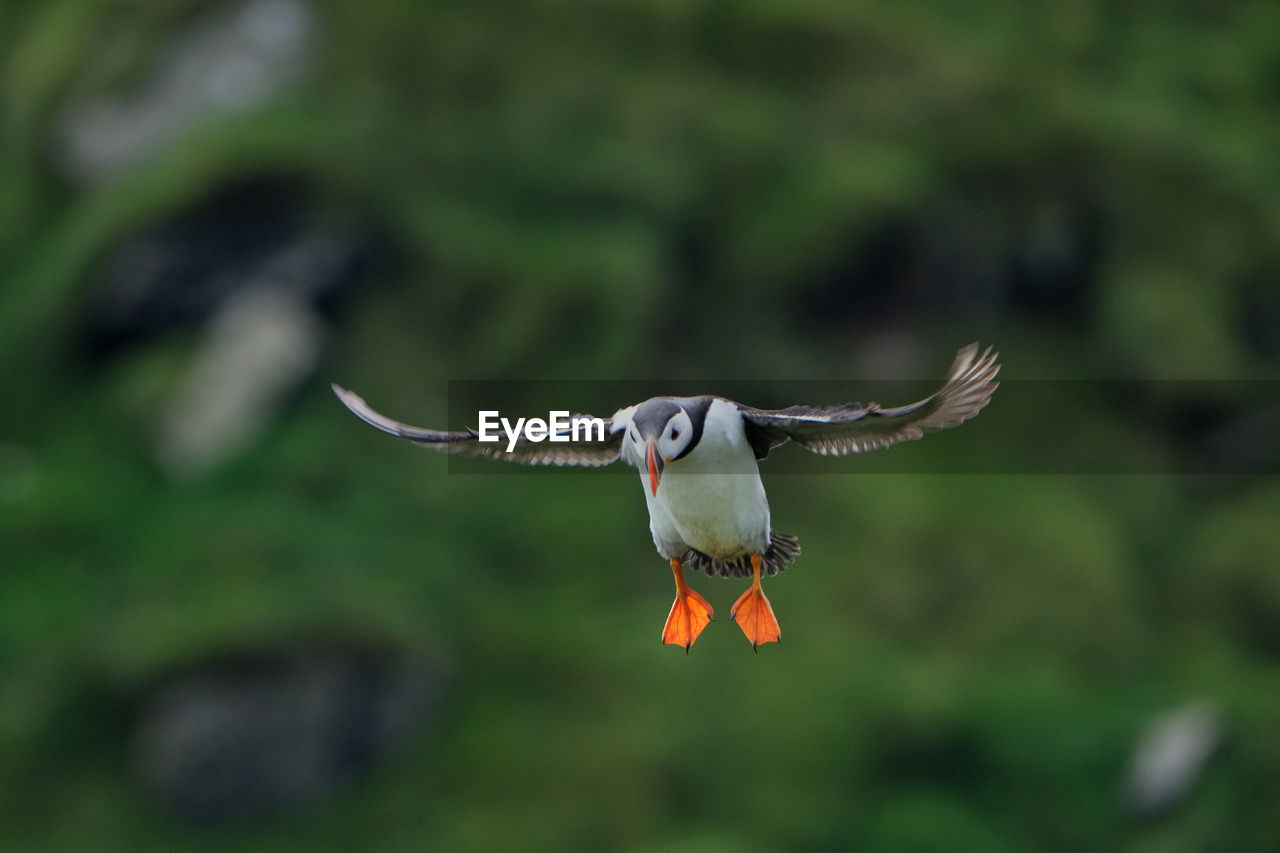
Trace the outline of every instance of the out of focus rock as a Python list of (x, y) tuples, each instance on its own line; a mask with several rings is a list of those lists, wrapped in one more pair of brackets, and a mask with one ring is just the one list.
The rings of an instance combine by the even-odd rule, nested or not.
[(385, 258), (387, 242), (371, 227), (323, 210), (300, 180), (266, 176), (226, 185), (188, 208), (128, 238), (106, 256), (93, 275), (79, 331), (81, 347), (95, 361), (118, 350), (170, 332), (198, 327), (217, 312), (224, 301), (243, 289), (268, 286), (285, 291), (328, 314)]
[(373, 227), (355, 224), (351, 216), (326, 210), (299, 181), (265, 177), (228, 186), (183, 212), (125, 241), (103, 261), (91, 287), (79, 333), (81, 349), (95, 364), (123, 349), (175, 331), (202, 329), (202, 344), (162, 421), (156, 452), (161, 462), (173, 475), (192, 475), (220, 463), (258, 434), (317, 367), (329, 335), (327, 318), (387, 257), (388, 242)]
[(1218, 748), (1222, 739), (1223, 725), (1220, 711), (1210, 703), (1200, 702), (1183, 706), (1162, 714), (1152, 721), (1140, 737), (1130, 763), (1125, 791), (1128, 806), (1139, 814), (1152, 815), (1166, 811), (1183, 800), (1201, 776), (1209, 760)]
[[(68, 178), (85, 183), (97, 182), (160, 151), (198, 127), (220, 117), (245, 112), (298, 84), (311, 64), (316, 26), (314, 10), (305, 0), (250, 0), (230, 6), (215, 5), (214, 10), (190, 24), (165, 44), (149, 70), (132, 90), (111, 95), (95, 93), (71, 97), (56, 119), (53, 148), (56, 162)], [(81, 87), (92, 89), (90, 80)]]
[(426, 730), (441, 689), (439, 676), (432, 668), (389, 651), (335, 650), (238, 656), (197, 666), (163, 680), (141, 697), (133, 743), (134, 758), (142, 786), (163, 806), (188, 820), (211, 823), (263, 816), (316, 801), (380, 762), (390, 760)]
[(1239, 311), (1238, 316), (1240, 332), (1245, 342), (1258, 354), (1267, 358), (1280, 357), (1280, 260), (1269, 268), (1260, 271), (1246, 279), (1240, 289)]
[(240, 292), (223, 305), (211, 322), (197, 358), (184, 379), (165, 416), (158, 441), (157, 454), (163, 465), (176, 477), (197, 473), (221, 462), (262, 431), (288, 397), (318, 366), (327, 333), (323, 321), (311, 306), (295, 294), (268, 285)]
[(1126, 417), (1172, 439), (1178, 448), (1178, 460), (1182, 471), (1200, 475), (1202, 484), (1215, 481), (1230, 482), (1239, 476), (1273, 473), (1280, 469), (1280, 387), (1273, 381), (1241, 379), (1225, 383), (1219, 380), (1195, 380), (1143, 382), (1112, 382), (1103, 384), (1104, 399)]
[(1261, 389), (1256, 404), (1251, 410), (1234, 412), (1206, 430), (1192, 449), (1203, 462), (1203, 469), (1211, 474), (1223, 475), (1273, 473), (1280, 471), (1280, 403), (1273, 383), (1258, 381), (1249, 385)]
[(1025, 197), (1016, 193), (975, 196), (959, 192), (936, 199), (922, 208), (887, 219), (851, 239), (802, 292), (797, 302), (807, 325), (830, 326), (856, 322), (861, 326), (916, 328), (921, 317), (984, 319), (1018, 312), (1045, 322), (1087, 324), (1093, 309), (1094, 271), (1100, 260), (1102, 228), (1100, 214), (1091, 203), (1064, 190)]
[(1085, 323), (1091, 311), (1096, 266), (1100, 261), (1103, 227), (1101, 215), (1093, 206), (1079, 201), (1055, 198), (1041, 200), (1030, 209), (1018, 228), (1009, 253), (1009, 301), (1014, 308), (1047, 320)]

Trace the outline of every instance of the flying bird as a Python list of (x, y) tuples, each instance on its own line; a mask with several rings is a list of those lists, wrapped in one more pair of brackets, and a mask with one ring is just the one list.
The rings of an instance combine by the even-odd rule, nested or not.
[(661, 634), (662, 641), (689, 649), (713, 617), (713, 607), (684, 581), (685, 567), (724, 577), (751, 577), (751, 584), (729, 611), (753, 647), (781, 639), (780, 625), (761, 586), (761, 577), (775, 575), (793, 562), (801, 551), (796, 537), (774, 531), (757, 462), (789, 440), (819, 455), (836, 456), (876, 449), (957, 425), (977, 415), (992, 398), (1000, 365), (990, 347), (980, 354), (976, 343), (960, 349), (941, 388), (919, 402), (892, 408), (854, 402), (830, 407), (793, 406), (774, 410), (759, 409), (716, 396), (656, 397), (618, 410), (605, 422), (604, 432), (587, 430), (581, 440), (537, 441), (522, 433), (511, 442), (484, 440), (476, 430), (440, 431), (410, 426), (377, 413), (356, 394), (333, 384), (335, 394), (356, 416), (379, 430), (446, 452), (503, 459), (524, 464), (599, 467), (621, 460), (639, 469), (656, 550), (670, 563), (677, 593)]

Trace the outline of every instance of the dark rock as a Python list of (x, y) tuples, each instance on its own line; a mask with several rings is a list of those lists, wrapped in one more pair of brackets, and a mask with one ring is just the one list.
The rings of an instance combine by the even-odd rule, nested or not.
[(1101, 384), (1104, 399), (1133, 422), (1171, 439), (1179, 451), (1176, 457), (1183, 472), (1230, 480), (1235, 476), (1272, 473), (1280, 469), (1280, 384), (1273, 381), (1240, 379), (1227, 382), (1212, 380), (1114, 381)]
[(1087, 325), (1092, 312), (1095, 271), (1100, 259), (1103, 232), (1100, 212), (1087, 200), (1064, 191), (1030, 194), (987, 192), (969, 194), (959, 189), (916, 210), (892, 215), (856, 234), (810, 281), (800, 287), (799, 305), (804, 325), (821, 327), (918, 325), (918, 319), (985, 318), (1019, 312), (1044, 322)]
[(439, 675), (429, 666), (386, 649), (335, 649), (238, 655), (196, 665), (162, 680), (144, 693), (138, 711), (133, 742), (136, 767), (143, 786), (164, 807), (185, 818), (200, 822), (224, 822), (276, 813), (321, 799), (348, 781), (404, 749), (426, 729), (441, 689)]
[(1025, 313), (1047, 320), (1070, 321), (1081, 324), (1088, 321), (1096, 285), (1095, 276), (1102, 249), (1103, 224), (1100, 212), (1092, 205), (1075, 200), (1042, 201), (1023, 222), (1010, 253), (1009, 303)]
[(1255, 353), (1265, 358), (1274, 358), (1280, 355), (1280, 261), (1269, 268), (1261, 270), (1246, 278), (1240, 288), (1238, 323), (1243, 339)]
[(172, 476), (187, 476), (203, 472), (226, 460), (261, 432), (317, 369), (329, 338), (329, 320), (368, 277), (390, 265), (391, 243), (381, 231), (319, 201), (316, 192), (299, 178), (259, 177), (227, 185), (193, 206), (125, 241), (101, 265), (80, 323), (79, 344), (87, 362), (95, 367), (120, 350), (173, 332), (200, 330), (201, 344), (158, 425), (155, 447), (158, 460)]
[(272, 287), (329, 313), (381, 263), (389, 258), (389, 242), (373, 227), (353, 223), (349, 217), (327, 216), (302, 181), (286, 177), (258, 177), (227, 185), (175, 216), (124, 241), (99, 266), (80, 325), (80, 342), (94, 362), (122, 347), (163, 334), (200, 325), (232, 295), (250, 287)]

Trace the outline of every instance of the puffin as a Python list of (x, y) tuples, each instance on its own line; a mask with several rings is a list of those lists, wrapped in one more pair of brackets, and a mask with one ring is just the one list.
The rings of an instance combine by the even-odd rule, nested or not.
[(657, 553), (669, 562), (677, 593), (661, 633), (662, 643), (684, 647), (686, 653), (715, 615), (710, 603), (685, 583), (684, 569), (701, 570), (712, 576), (751, 578), (750, 586), (736, 599), (729, 612), (753, 648), (782, 639), (779, 624), (760, 579), (777, 574), (794, 562), (801, 552), (797, 537), (772, 530), (770, 510), (757, 463), (787, 441), (822, 456), (839, 456), (882, 448), (960, 424), (977, 415), (988, 404), (998, 384), (998, 353), (974, 343), (959, 350), (940, 388), (917, 402), (895, 407), (853, 402), (825, 407), (795, 405), (780, 409), (760, 409), (717, 396), (657, 397), (620, 409), (603, 421), (604, 429), (577, 431), (578, 422), (591, 416), (574, 414), (572, 441), (564, 428), (555, 443), (523, 431), (510, 442), (488, 440), (477, 430), (446, 431), (410, 426), (374, 411), (359, 395), (333, 384), (335, 395), (358, 418), (383, 432), (449, 453), (503, 459), (521, 464), (600, 467), (620, 460), (638, 469), (650, 518), (650, 528)]

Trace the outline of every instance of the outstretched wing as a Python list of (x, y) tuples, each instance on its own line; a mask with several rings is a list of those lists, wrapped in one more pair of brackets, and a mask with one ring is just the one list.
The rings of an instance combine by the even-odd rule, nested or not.
[(942, 387), (929, 397), (909, 405), (893, 408), (883, 408), (877, 404), (850, 403), (828, 408), (797, 406), (776, 410), (763, 410), (738, 404), (743, 417), (747, 435), (758, 459), (764, 458), (772, 448), (793, 440), (808, 450), (823, 455), (842, 455), (885, 447), (901, 441), (920, 438), (926, 433), (955, 426), (975, 416), (989, 401), (998, 384), (994, 379), (999, 371), (998, 356), (989, 346), (980, 356), (975, 342), (959, 351)]
[[(358, 395), (335, 384), (331, 386), (342, 403), (364, 422), (384, 432), (408, 439), (418, 444), (452, 453), (505, 460), (530, 465), (581, 466), (600, 467), (618, 460), (623, 436), (621, 432), (613, 433), (610, 419), (604, 420), (603, 440), (598, 440), (598, 430), (581, 429), (577, 440), (555, 442), (545, 439), (539, 442), (530, 441), (523, 432), (510, 452), (506, 435), (499, 429), (499, 440), (495, 442), (481, 442), (477, 431), (439, 431), (407, 425), (376, 412)], [(591, 417), (583, 415), (573, 415), (572, 420)], [(558, 433), (572, 437), (569, 431)]]

